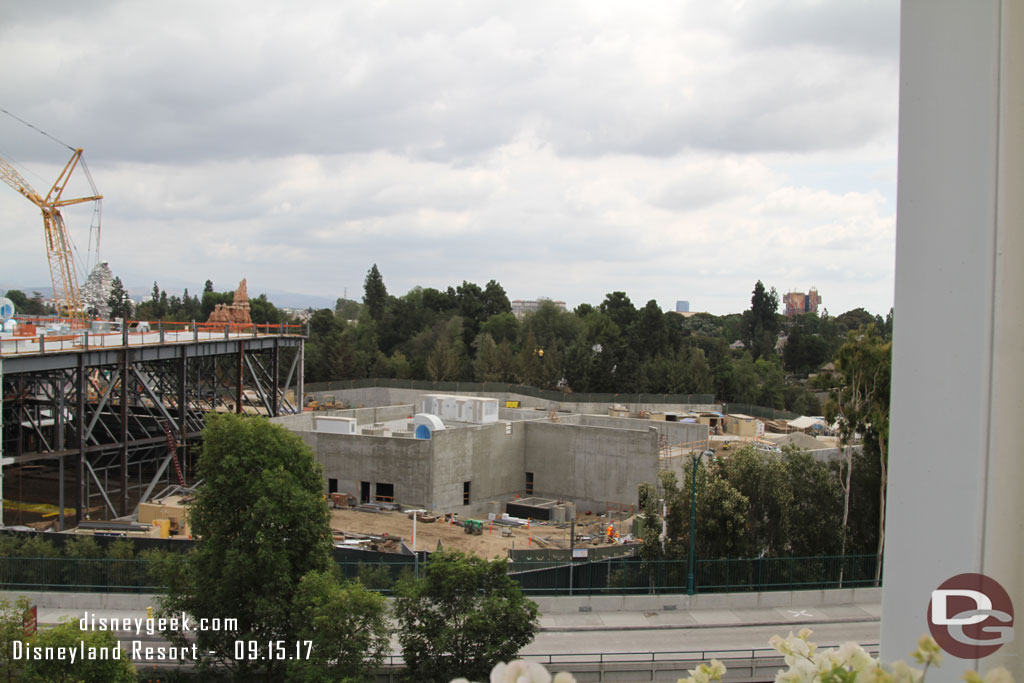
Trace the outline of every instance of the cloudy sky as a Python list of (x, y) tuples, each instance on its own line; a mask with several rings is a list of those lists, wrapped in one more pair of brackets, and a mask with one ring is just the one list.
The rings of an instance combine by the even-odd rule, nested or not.
[[(757, 279), (783, 292), (817, 287), (831, 315), (859, 306), (884, 315), (893, 301), (898, 63), (898, 4), (894, 1), (739, 0), (623, 3), (588, 0), (552, 2), (240, 2), (89, 2), (4, 3), (0, 10), (0, 107), (71, 145), (81, 146), (103, 201), (101, 257), (129, 285), (197, 290), (208, 277), (220, 291), (247, 277), (250, 292), (279, 291), (359, 299), (366, 270), (378, 263), (390, 293), (497, 279), (512, 299), (542, 297), (597, 304), (609, 291), (622, 290), (639, 306), (654, 298), (664, 309), (688, 299), (692, 309), (721, 314), (745, 310)], [(32, 287), (49, 282), (38, 210), (11, 189), (0, 185), (0, 287)], [(0, 112), (0, 154), (44, 194), (70, 155), (69, 150)], [(86, 257), (91, 209), (64, 212), (83, 261)], [(83, 174), (77, 172), (65, 196), (88, 194)]]

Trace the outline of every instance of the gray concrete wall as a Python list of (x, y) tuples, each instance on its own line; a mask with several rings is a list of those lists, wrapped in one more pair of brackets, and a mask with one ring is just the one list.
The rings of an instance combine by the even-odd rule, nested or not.
[(303, 412), (299, 414), (271, 418), (272, 422), (282, 425), (289, 429), (296, 431), (313, 431), (313, 416), (326, 416), (355, 418), (358, 425), (369, 424), (407, 418), (419, 411), (419, 406), (409, 403), (396, 405), (389, 405), (367, 408)]
[[(456, 393), (382, 387), (370, 387), (358, 389), (310, 392), (319, 399), (322, 395), (331, 394), (338, 400), (343, 400), (355, 405), (370, 406), (383, 406), (399, 404), (411, 404), (421, 405), (421, 395), (428, 393)], [(546, 411), (553, 406), (579, 413), (607, 415), (610, 402), (580, 403), (569, 401), (559, 403), (554, 401), (527, 396), (511, 392), (480, 392), (460, 391), (460, 395), (472, 395), (499, 399), (502, 406), (505, 400), (519, 400), (524, 408), (542, 408)], [(671, 404), (633, 403), (629, 402), (629, 395), (622, 395), (616, 402), (627, 407), (636, 414), (642, 411), (670, 411), (675, 412), (698, 411), (721, 411), (721, 404)]]
[[(657, 403), (639, 403), (629, 402), (629, 395), (623, 395), (614, 403), (627, 407), (633, 414), (639, 414), (644, 411), (651, 412), (687, 412), (722, 411), (722, 404), (679, 404)], [(610, 402), (587, 403), (575, 403), (565, 402), (564, 406), (580, 413), (603, 415), (607, 415)]]
[(321, 411), (315, 414), (322, 416), (342, 417), (355, 418), (358, 425), (370, 424), (408, 418), (420, 411), (420, 406), (412, 404), (400, 404), (397, 405), (363, 408)]
[[(549, 409), (519, 408), (509, 408), (499, 407), (499, 419), (504, 420), (529, 421), (530, 420), (548, 420)], [(559, 419), (572, 416), (570, 414), (562, 413), (558, 413)]]
[(285, 427), (290, 430), (298, 432), (303, 431), (312, 431), (313, 426), (312, 423), (313, 412), (304, 412), (297, 414), (270, 418), (271, 422)]
[[(584, 611), (602, 612), (663, 610), (666, 606), (676, 610), (705, 609), (733, 609), (763, 607), (807, 607), (852, 604), (879, 604), (882, 596), (882, 588), (858, 588), (796, 591), (712, 593), (691, 596), (679, 594), (559, 597), (530, 596), (538, 604), (541, 614), (569, 614)], [(78, 610), (138, 610), (144, 613), (146, 606), (158, 606), (158, 595), (147, 594), (4, 591), (0, 595), (13, 602), (20, 596), (27, 597), (31, 603), (41, 608), (62, 608), (73, 614)]]
[(578, 510), (604, 511), (606, 502), (636, 504), (639, 483), (655, 481), (658, 469), (658, 433), (652, 429), (645, 434), (608, 428), (563, 424), (530, 422), (524, 424), (526, 434), (525, 453), (525, 470), (534, 473), (535, 496), (576, 501)]
[(855, 604), (877, 604), (881, 602), (882, 588), (858, 588), (854, 589), (720, 593), (707, 593), (690, 596), (683, 594), (645, 595), (623, 595), (563, 597), (530, 596), (538, 605), (542, 614), (568, 614), (591, 611), (600, 613), (624, 611), (640, 611), (722, 609), (805, 607)]
[(579, 421), (581, 425), (645, 431), (651, 428), (656, 429), (659, 435), (665, 435), (667, 445), (707, 441), (709, 430), (707, 425), (642, 419), (605, 416), (604, 415), (580, 415)]
[(345, 435), (311, 432), (301, 432), (301, 436), (313, 450), (319, 463), (323, 466), (325, 479), (337, 478), (340, 492), (347, 492), (360, 497), (360, 481), (370, 481), (372, 496), (375, 482), (394, 484), (395, 503), (432, 509), (434, 505), (431, 485), (432, 479), (433, 440), (403, 439), (377, 436)]
[[(510, 435), (504, 422), (493, 424), (433, 432), (432, 440), (434, 460), (433, 469), (434, 510), (441, 512), (456, 512), (478, 516), (486, 513), (490, 501), (503, 502), (522, 492), (525, 485), (524, 455), (526, 438), (524, 423), (512, 423)], [(467, 481), (471, 482), (470, 506), (463, 505), (463, 484)]]

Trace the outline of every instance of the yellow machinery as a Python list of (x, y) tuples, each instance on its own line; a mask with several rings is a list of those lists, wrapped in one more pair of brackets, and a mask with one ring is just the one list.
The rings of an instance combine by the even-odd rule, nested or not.
[(80, 161), (83, 150), (79, 147), (74, 153), (47, 194), (42, 196), (8, 163), (0, 157), (0, 178), (40, 208), (43, 216), (46, 247), (56, 308), (59, 316), (83, 319), (84, 315), (70, 239), (60, 209), (66, 206), (101, 200), (102, 196), (97, 194), (92, 196), (63, 200), (62, 195), (73, 171)]

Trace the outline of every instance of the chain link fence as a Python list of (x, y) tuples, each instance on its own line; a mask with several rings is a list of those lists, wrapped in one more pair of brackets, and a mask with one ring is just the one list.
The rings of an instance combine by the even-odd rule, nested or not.
[[(635, 556), (586, 561), (520, 560), (509, 563), (508, 573), (529, 595), (658, 594), (683, 593), (687, 591), (689, 566), (686, 560), (645, 561)], [(759, 591), (782, 591), (875, 586), (876, 555), (851, 555), (783, 558), (738, 558), (695, 561), (695, 593)], [(4, 590), (137, 593), (159, 592), (156, 582), (145, 559), (109, 559), (0, 557), (0, 585)], [(390, 594), (396, 582), (415, 571), (414, 557), (397, 555), (390, 558), (368, 556), (365, 561), (344, 560), (337, 562), (345, 579), (360, 579), (370, 589)], [(428, 558), (419, 565), (420, 572), (430, 563)]]

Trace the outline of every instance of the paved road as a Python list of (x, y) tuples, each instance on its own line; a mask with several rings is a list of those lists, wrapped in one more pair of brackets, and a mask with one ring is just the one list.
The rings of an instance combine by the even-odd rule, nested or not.
[(880, 604), (853, 604), (822, 607), (786, 608), (711, 609), (685, 611), (613, 612), (545, 615), (541, 619), (542, 632), (523, 653), (571, 653), (607, 651), (630, 652), (766, 648), (771, 635), (786, 635), (808, 626), (814, 631), (813, 641), (823, 645), (853, 640), (862, 643), (878, 643)]
[[(879, 643), (880, 605), (876, 603), (797, 608), (769, 608), (715, 609), (638, 612), (620, 611), (545, 615), (541, 617), (541, 630), (534, 642), (522, 650), (524, 655), (585, 655), (601, 653), (709, 652), (708, 656), (726, 656), (715, 652), (768, 648), (768, 639), (775, 634), (784, 636), (808, 626), (815, 632), (811, 639), (821, 645), (833, 645), (850, 640), (865, 644)], [(41, 608), (38, 615), (40, 624), (57, 623), (63, 615), (81, 619), (83, 612), (57, 608)], [(91, 610), (97, 618), (145, 618), (145, 611)], [(142, 640), (148, 645), (161, 645), (159, 637), (118, 633), (125, 641)], [(392, 643), (394, 650), (399, 650), (394, 637)]]

